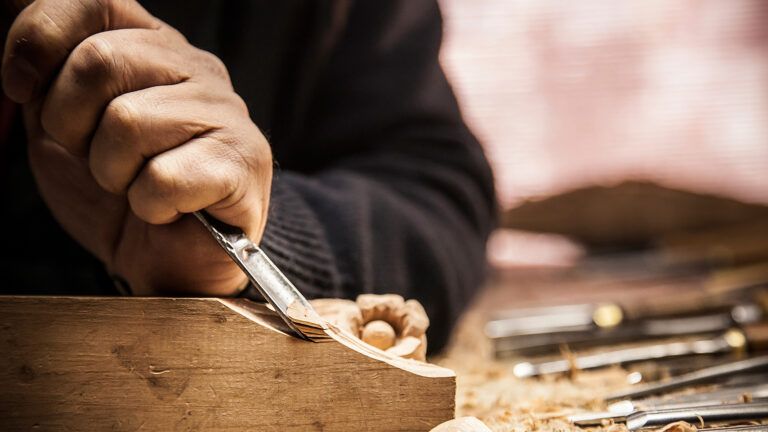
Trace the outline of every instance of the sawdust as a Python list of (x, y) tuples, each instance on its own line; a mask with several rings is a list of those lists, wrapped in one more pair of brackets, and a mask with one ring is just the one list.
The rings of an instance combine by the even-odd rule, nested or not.
[[(493, 359), (490, 344), (482, 334), (483, 316), (471, 312), (463, 320), (456, 332), (456, 336), (446, 355), (431, 361), (454, 370), (457, 374), (457, 399), (456, 404), (457, 416), (474, 416), (484, 422), (492, 431), (503, 432), (541, 431), (554, 432), (582, 431), (566, 420), (568, 415), (586, 411), (604, 411), (608, 408), (601, 399), (603, 395), (626, 386), (626, 371), (618, 367), (595, 371), (580, 371), (570, 376), (545, 376), (533, 379), (518, 379), (512, 372), (515, 360), (500, 361)], [(609, 423), (601, 427), (589, 429), (596, 432), (627, 432), (625, 425)]]
[(697, 427), (686, 422), (682, 421), (678, 421), (667, 425), (661, 428), (659, 432), (695, 432), (698, 430)]

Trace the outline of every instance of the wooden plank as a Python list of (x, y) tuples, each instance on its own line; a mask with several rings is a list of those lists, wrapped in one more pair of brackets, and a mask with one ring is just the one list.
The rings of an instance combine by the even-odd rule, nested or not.
[(314, 343), (298, 340), (281, 332), (280, 321), (268, 309), (245, 300), (144, 298), (42, 297), (0, 297), (0, 430), (43, 430), (133, 431), (137, 430), (318, 431), (364, 430), (377, 431), (427, 430), (454, 417), (455, 375), (448, 369), (390, 356), (341, 333), (329, 331), (330, 343)]

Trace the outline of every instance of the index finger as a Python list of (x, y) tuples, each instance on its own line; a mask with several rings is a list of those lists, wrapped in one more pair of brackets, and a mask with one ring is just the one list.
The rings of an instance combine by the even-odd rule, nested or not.
[(67, 0), (38, 0), (22, 10), (9, 30), (2, 61), (2, 82), (4, 91), (8, 97), (18, 103), (25, 103), (36, 97), (52, 78), (72, 50), (85, 39), (94, 34), (110, 30), (128, 28), (158, 28), (163, 24), (150, 14), (134, 0), (95, 0), (89, 1)]

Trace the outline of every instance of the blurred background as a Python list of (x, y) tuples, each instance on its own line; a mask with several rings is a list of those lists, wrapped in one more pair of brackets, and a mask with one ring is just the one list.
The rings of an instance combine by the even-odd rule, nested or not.
[(678, 234), (749, 225), (748, 233), (766, 233), (768, 194), (768, 2), (757, 0), (650, 1), (466, 0), (440, 0), (446, 25), (442, 61), (460, 100), (465, 117), (485, 147), (495, 171), (499, 198), (505, 211), (504, 230), (495, 235), (490, 246), (490, 259), (497, 268), (517, 264), (567, 265), (589, 253), (645, 249)]
[[(458, 329), (446, 364), (459, 372), (458, 413), (477, 416), (497, 430), (511, 430), (533, 412), (549, 413), (589, 402), (602, 391), (665, 379), (701, 368), (768, 351), (768, 261), (768, 1), (757, 0), (440, 0), (445, 20), (445, 37), (441, 60), (459, 98), (466, 119), (484, 145), (494, 170), (502, 210), (501, 225), (489, 243), (490, 279)], [(602, 363), (594, 375), (580, 372), (593, 352)], [(723, 346), (712, 350), (667, 350), (680, 344)], [(639, 358), (628, 359), (619, 354), (627, 347), (638, 348)], [(743, 382), (768, 383), (766, 374)], [(543, 430), (571, 430), (563, 425), (539, 427)], [(737, 334), (742, 345), (721, 342)], [(548, 374), (556, 376), (538, 381), (530, 377)]]

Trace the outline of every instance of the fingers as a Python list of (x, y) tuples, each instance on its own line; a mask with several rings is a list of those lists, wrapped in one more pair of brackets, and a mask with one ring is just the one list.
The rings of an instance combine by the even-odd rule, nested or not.
[(74, 49), (54, 81), (46, 97), (41, 115), (41, 123), (44, 130), (73, 155), (85, 156), (88, 151), (88, 142), (107, 104), (118, 95), (157, 86), (176, 84), (191, 77), (191, 66), (186, 66), (188, 62), (173, 48), (171, 42), (159, 32), (151, 30), (130, 29), (101, 33), (87, 38)]
[[(209, 137), (202, 137), (159, 155), (149, 161), (128, 190), (128, 198), (134, 213), (147, 222), (155, 224), (164, 224), (176, 220), (181, 213), (188, 213), (208, 207), (222, 200), (230, 199), (241, 187), (238, 183), (233, 168), (239, 171), (241, 167), (233, 167), (222, 153), (219, 143)], [(234, 197), (235, 201), (241, 197)]]
[(265, 223), (268, 204), (268, 189), (260, 186), (271, 182), (271, 158), (265, 156), (259, 146), (252, 146), (251, 151), (246, 151), (240, 143), (232, 143), (228, 137), (214, 133), (202, 136), (152, 158), (146, 164), (128, 190), (128, 200), (134, 213), (144, 221), (154, 224), (163, 224), (175, 221), (182, 214), (205, 209), (213, 216), (229, 224), (240, 227), (252, 238), (260, 238)]
[(238, 267), (232, 265), (232, 261), (193, 215), (187, 215), (171, 225), (148, 225), (130, 212), (126, 217), (124, 232), (134, 234), (122, 236), (109, 270), (111, 273), (130, 276), (130, 284), (133, 295), (159, 295), (200, 294), (220, 296), (230, 296), (236, 294), (248, 279)]
[(221, 128), (223, 123), (215, 120), (227, 114), (225, 108), (213, 102), (197, 84), (187, 82), (176, 85), (155, 87), (122, 95), (111, 101), (104, 111), (90, 145), (89, 160), (92, 175), (105, 190), (117, 194), (125, 193), (147, 160), (161, 153), (181, 145), (194, 138)]
[(2, 83), (6, 95), (17, 103), (25, 103), (38, 96), (43, 88), (50, 82), (56, 71), (75, 47), (90, 36), (108, 30), (128, 28), (138, 28), (157, 29), (162, 25), (160, 21), (154, 18), (134, 0), (94, 0), (90, 1), (70, 0), (37, 0), (22, 11), (11, 26), (6, 41), (2, 64)]

